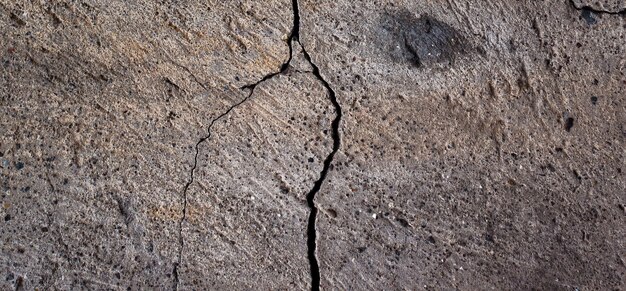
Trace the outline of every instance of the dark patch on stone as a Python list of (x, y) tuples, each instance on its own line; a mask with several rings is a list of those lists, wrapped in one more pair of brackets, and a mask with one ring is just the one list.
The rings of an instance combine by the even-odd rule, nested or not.
[(403, 227), (409, 227), (409, 225), (408, 221), (402, 218), (396, 218), (396, 221)]
[(623, 2), (623, 0), (569, 0), (575, 9), (582, 10), (589, 10), (597, 14), (617, 15), (626, 16), (626, 2)]
[(581, 10), (581, 18), (585, 20), (588, 23), (586, 24), (593, 25), (597, 23), (596, 17), (595, 19), (594, 14), (594, 13), (592, 9), (588, 7), (583, 7)]
[(485, 233), (485, 239), (487, 242), (494, 243), (495, 241), (493, 233), (490, 232), (486, 232), (488, 233)]
[(10, 19), (15, 23), (17, 27), (21, 27), (26, 25), (26, 22), (16, 15), (17, 14), (11, 13), (10, 15)]
[(570, 132), (572, 127), (573, 127), (574, 123), (574, 118), (570, 117), (566, 119), (565, 124), (565, 130), (568, 132)]
[(24, 163), (22, 162), (16, 162), (15, 165), (16, 169), (19, 170), (23, 169), (24, 167)]
[(18, 276), (17, 280), (15, 282), (15, 289), (16, 291), (25, 289), (24, 288), (24, 280), (22, 276)]
[(598, 98), (597, 96), (592, 96), (590, 99), (592, 104), (595, 105), (597, 104)]
[(453, 64), (458, 56), (468, 53), (471, 47), (465, 37), (456, 29), (448, 24), (428, 15), (422, 15), (418, 17), (406, 10), (398, 12), (387, 12), (383, 13), (380, 23), (383, 31), (392, 35), (392, 44), (388, 44), (387, 50), (392, 61), (408, 61), (419, 67), (447, 67)]
[(414, 58), (413, 61), (417, 66), (426, 65), (431, 65), (435, 63), (449, 65), (453, 63), (456, 55), (465, 51), (463, 44), (464, 40), (454, 28), (429, 16), (422, 16), (404, 32), (405, 44), (407, 48)]

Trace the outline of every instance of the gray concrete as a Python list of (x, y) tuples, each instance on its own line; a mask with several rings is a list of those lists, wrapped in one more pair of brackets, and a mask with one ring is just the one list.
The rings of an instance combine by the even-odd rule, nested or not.
[(412, 1), (307, 1), (223, 1), (0, 1), (0, 205), (0, 290), (396, 290), (447, 289), (476, 290), (626, 290), (626, 146), (626, 1), (466, 1), (462, 0)]

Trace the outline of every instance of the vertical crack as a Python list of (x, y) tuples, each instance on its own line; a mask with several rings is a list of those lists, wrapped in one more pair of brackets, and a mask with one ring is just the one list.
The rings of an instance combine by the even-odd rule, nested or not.
[(196, 143), (195, 148), (194, 162), (190, 174), (189, 181), (185, 184), (182, 197), (182, 216), (178, 223), (179, 233), (179, 242), (180, 246), (177, 259), (173, 266), (174, 286), (174, 290), (178, 290), (180, 281), (178, 268), (182, 261), (184, 247), (183, 224), (186, 219), (187, 211), (188, 197), (187, 193), (189, 188), (194, 181), (194, 175), (198, 164), (199, 146), (211, 137), (211, 129), (216, 122), (230, 113), (234, 109), (248, 100), (254, 93), (255, 88), (262, 83), (278, 75), (283, 73), (288, 69), (293, 57), (293, 43), (296, 42), (301, 46), (305, 60), (310, 64), (313, 69), (312, 73), (322, 84), (328, 92), (329, 99), (335, 109), (336, 115), (331, 124), (332, 130), (333, 145), (331, 153), (324, 159), (323, 167), (319, 179), (315, 181), (312, 189), (307, 193), (306, 198), (307, 204), (310, 210), (307, 228), (307, 254), (310, 266), (311, 278), (311, 289), (315, 291), (320, 290), (320, 274), (318, 261), (316, 255), (316, 239), (317, 235), (316, 228), (316, 221), (318, 210), (315, 204), (315, 198), (327, 176), (335, 155), (340, 147), (340, 138), (339, 127), (342, 116), (342, 109), (339, 103), (335, 92), (327, 81), (323, 78), (317, 65), (313, 63), (312, 59), (299, 39), (300, 29), (300, 20), (298, 0), (292, 0), (293, 18), (293, 25), (287, 41), (289, 49), (289, 55), (287, 60), (282, 64), (277, 72), (271, 73), (254, 83), (243, 86), (239, 89), (251, 91), (244, 99), (228, 108), (225, 112), (213, 119), (209, 125), (207, 135), (203, 137)]
[(320, 273), (316, 253), (316, 239), (317, 235), (316, 226), (316, 221), (318, 210), (315, 204), (315, 198), (327, 176), (329, 170), (336, 154), (340, 147), (341, 142), (340, 137), (339, 128), (342, 116), (342, 109), (337, 99), (335, 92), (327, 81), (322, 77), (319, 69), (316, 64), (312, 62), (311, 58), (302, 44), (298, 41), (302, 47), (303, 53), (305, 58), (313, 68), (313, 73), (326, 89), (330, 100), (335, 109), (336, 115), (331, 125), (332, 129), (333, 146), (331, 152), (324, 161), (322, 170), (319, 179), (315, 182), (313, 187), (306, 197), (307, 203), (311, 211), (308, 222), (307, 237), (308, 256), (310, 264), (312, 280), (312, 290), (316, 291), (320, 289)]
[(570, 0), (570, 2), (576, 10), (579, 10), (586, 13), (593, 12), (600, 14), (619, 15), (625, 16), (626, 18), (626, 8), (624, 8), (620, 10), (616, 10), (614, 11), (603, 8), (596, 9), (588, 5), (585, 5), (581, 3), (578, 3), (574, 0)]
[(341, 143), (339, 129), (342, 116), (342, 109), (339, 103), (335, 92), (327, 81), (321, 74), (318, 66), (313, 62), (311, 57), (304, 46), (299, 40), (300, 24), (300, 17), (298, 0), (292, 0), (294, 25), (290, 39), (290, 48), (292, 39), (297, 41), (301, 48), (305, 59), (310, 64), (313, 69), (312, 73), (322, 84), (328, 92), (328, 96), (335, 110), (336, 115), (331, 124), (332, 130), (333, 146), (331, 152), (324, 161), (322, 170), (319, 178), (314, 184), (312, 189), (307, 193), (306, 198), (307, 204), (310, 210), (307, 228), (307, 253), (310, 265), (311, 279), (311, 290), (316, 291), (320, 289), (320, 274), (319, 265), (316, 254), (317, 246), (317, 239), (316, 222), (318, 209), (315, 203), (315, 198), (327, 176), (335, 155), (338, 151)]

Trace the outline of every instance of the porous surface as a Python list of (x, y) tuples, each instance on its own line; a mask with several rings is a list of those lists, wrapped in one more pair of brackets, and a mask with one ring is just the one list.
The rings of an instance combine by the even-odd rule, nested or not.
[(184, 285), (197, 286), (211, 286), (217, 289), (280, 290), (305, 290), (311, 288), (307, 252), (307, 223), (309, 212), (306, 202), (306, 195), (316, 180), (322, 168), (322, 162), (331, 150), (330, 123), (335, 113), (326, 95), (325, 89), (312, 75), (294, 68), (259, 85), (247, 101), (234, 109), (228, 117), (219, 120), (211, 129), (212, 136), (199, 146), (198, 166), (188, 192), (187, 217), (182, 231), (185, 238), (182, 260), (184, 270), (181, 276), (190, 282), (183, 281)]
[(548, 1), (393, 0), (147, 1), (0, 1), (0, 290), (308, 290), (389, 290), (457, 289), (626, 290), (626, 128), (626, 2), (570, 0)]
[(172, 289), (175, 284), (173, 269), (179, 253), (179, 228), (183, 204), (182, 194), (193, 164), (194, 147), (212, 120), (250, 93), (239, 88), (277, 69), (288, 58), (288, 47), (283, 39), (291, 30), (292, 14), (289, 1), (263, 1), (263, 9), (257, 9), (260, 2), (243, 4), (220, 1), (191, 1), (158, 4), (152, 1), (2, 1), (0, 5), (0, 53), (2, 61), (0, 108), (0, 153), (2, 161), (2, 218), (0, 256), (3, 289), (98, 289), (155, 288)]
[(626, 13), (626, 0), (604, 0), (600, 1), (596, 0), (571, 0), (577, 9), (584, 9), (591, 10), (602, 13), (610, 13), (614, 14), (621, 13)]
[[(328, 1), (302, 2), (303, 43), (326, 76), (343, 106), (342, 147), (317, 201), (321, 209), (332, 210), (333, 215), (318, 216), (318, 250), (322, 289), (498, 289), (625, 289), (626, 231), (624, 159), (626, 109), (625, 24), (623, 16), (591, 13), (596, 21), (591, 25), (569, 1)], [(390, 29), (390, 19), (405, 23), (409, 13), (416, 24)], [(411, 61), (414, 51), (429, 60), (418, 67)], [(413, 42), (431, 45), (414, 48)]]

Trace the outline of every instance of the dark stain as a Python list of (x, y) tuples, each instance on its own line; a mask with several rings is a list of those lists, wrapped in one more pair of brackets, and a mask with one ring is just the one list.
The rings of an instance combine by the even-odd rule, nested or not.
[(436, 63), (447, 65), (452, 64), (457, 54), (464, 52), (465, 49), (463, 45), (464, 39), (454, 28), (429, 16), (422, 16), (407, 29), (404, 33), (404, 39), (406, 47), (413, 56), (413, 60), (418, 67), (424, 65), (430, 65)]
[[(594, 13), (598, 15), (604, 15), (602, 14), (611, 15), (618, 15), (626, 18), (626, 8), (620, 8), (622, 3), (618, 3), (619, 1), (610, 1), (608, 0), (604, 1), (582, 0), (583, 1), (569, 0), (575, 9), (583, 11), (587, 10)], [(599, 2), (604, 2), (605, 5), (603, 5)]]
[(14, 13), (11, 13), (10, 15), (10, 19), (17, 25), (15, 26), (21, 27), (26, 25), (26, 22), (19, 17)]
[(486, 241), (492, 243), (496, 242), (495, 241), (495, 240), (494, 236), (492, 232), (486, 232), (484, 236)]
[(23, 290), (24, 288), (24, 280), (22, 276), (18, 276), (16, 281), (15, 284), (15, 289), (16, 291)]
[(587, 7), (583, 7), (581, 10), (581, 18), (585, 20), (589, 25), (593, 25), (597, 23), (597, 21), (594, 15), (595, 15), (594, 11), (591, 8)]
[(399, 12), (384, 12), (381, 17), (380, 23), (383, 31), (390, 34), (392, 43), (387, 45), (387, 49), (393, 61), (408, 61), (412, 63), (417, 67), (447, 67), (453, 64), (458, 57), (469, 52), (471, 46), (468, 43), (465, 37), (458, 30), (446, 23), (439, 20), (432, 16), (424, 14), (418, 17), (414, 14), (405, 9)]
[(407, 220), (406, 220), (402, 218), (396, 218), (396, 221), (403, 227), (409, 227), (410, 225)]
[(565, 130), (569, 133), (574, 125), (574, 118), (570, 117), (566, 119), (565, 124)]

